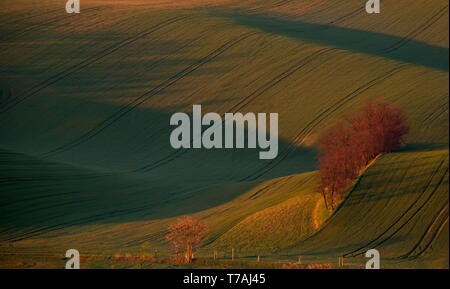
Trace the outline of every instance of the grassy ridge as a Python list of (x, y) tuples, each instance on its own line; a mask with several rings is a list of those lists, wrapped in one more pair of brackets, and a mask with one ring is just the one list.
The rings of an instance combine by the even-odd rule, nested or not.
[(366, 250), (375, 248), (380, 251), (382, 263), (400, 266), (422, 266), (426, 265), (448, 267), (448, 212), (449, 197), (448, 192), (448, 151), (431, 151), (429, 152), (404, 152), (385, 155), (379, 159), (364, 173), (341, 206), (318, 233), (293, 248), (289, 252), (302, 252), (319, 258), (327, 256), (343, 256), (350, 262), (362, 262)]

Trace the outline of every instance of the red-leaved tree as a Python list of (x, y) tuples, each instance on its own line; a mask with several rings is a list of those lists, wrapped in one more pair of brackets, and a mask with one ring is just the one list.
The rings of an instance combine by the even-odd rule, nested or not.
[(352, 116), (346, 118), (347, 124), (340, 123), (328, 129), (326, 133), (322, 135), (319, 141), (321, 151), (319, 155), (318, 168), (318, 174), (320, 183), (319, 190), (323, 196), (327, 207), (329, 206), (334, 209), (337, 201), (341, 199), (346, 189), (368, 163), (380, 154), (391, 152), (401, 145), (409, 129), (404, 115), (400, 108), (394, 106), (382, 100), (368, 102), (360, 112)]
[(409, 129), (405, 116), (400, 108), (381, 100), (368, 102), (362, 109), (362, 111), (354, 116), (348, 117), (348, 119), (353, 129), (355, 141), (359, 146), (363, 147), (364, 157), (368, 159), (373, 159), (377, 154), (391, 152), (399, 147), (402, 143)]
[(192, 261), (194, 253), (194, 249), (198, 247), (206, 238), (206, 234), (208, 230), (207, 226), (199, 221), (189, 216), (184, 216), (186, 217), (179, 218), (177, 223), (169, 226), (169, 234), (166, 235), (167, 240), (169, 241), (178, 258), (179, 250), (184, 251), (184, 261), (189, 264)]

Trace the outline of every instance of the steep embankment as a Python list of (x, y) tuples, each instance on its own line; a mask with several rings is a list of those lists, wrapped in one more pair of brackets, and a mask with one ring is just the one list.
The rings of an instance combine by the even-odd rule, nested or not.
[(377, 160), (360, 178), (346, 199), (318, 233), (288, 251), (293, 254), (307, 255), (311, 258), (335, 260), (339, 256), (343, 256), (348, 263), (364, 264), (364, 255), (367, 250), (375, 248), (380, 251), (382, 265), (393, 266), (425, 266), (448, 267), (449, 261), (448, 251), (449, 183), (449, 158), (448, 151), (431, 151), (429, 152), (402, 152), (384, 155)]

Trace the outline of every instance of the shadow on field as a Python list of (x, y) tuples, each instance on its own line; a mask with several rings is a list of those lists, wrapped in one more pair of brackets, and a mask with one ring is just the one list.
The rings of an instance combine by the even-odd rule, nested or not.
[(428, 44), (407, 38), (373, 32), (333, 26), (329, 25), (308, 23), (268, 17), (260, 14), (229, 14), (220, 12), (214, 14), (220, 17), (225, 17), (234, 20), (236, 23), (261, 30), (265, 32), (289, 37), (301, 40), (352, 51), (386, 58), (399, 61), (428, 67), (445, 71), (449, 71), (448, 60), (449, 62), (449, 49)]
[(397, 150), (396, 152), (418, 152), (423, 151), (442, 150), (448, 150), (449, 148), (448, 144), (444, 143), (407, 143)]
[[(100, 224), (112, 224), (168, 218), (210, 209), (230, 201), (252, 189), (266, 179), (315, 170), (315, 149), (299, 147), (292, 151), (287, 158), (279, 162), (277, 158), (273, 160), (260, 160), (258, 156), (259, 149), (190, 149), (183, 152), (172, 148), (169, 141), (169, 135), (174, 128), (169, 125), (171, 112), (159, 109), (138, 107), (122, 118), (112, 118), (109, 126), (101, 130), (93, 130), (108, 114), (118, 108), (115, 104), (88, 101), (72, 116), (70, 110), (62, 115), (66, 121), (61, 124), (61, 129), (50, 130), (40, 137), (34, 136), (35, 143), (62, 149), (44, 158), (40, 158), (7, 150), (0, 150), (0, 170), (3, 180), (0, 186), (0, 198), (5, 201), (0, 206), (2, 217), (0, 224), (4, 229), (0, 234), (0, 241), (21, 240), (73, 226)], [(286, 140), (279, 139), (279, 158), (290, 145)], [(26, 138), (31, 139), (37, 130), (27, 130)], [(251, 181), (241, 181), (245, 177), (258, 175)], [(54, 123), (62, 123), (53, 116)], [(72, 117), (79, 120), (67, 122)], [(266, 174), (259, 175), (262, 168)], [(93, 134), (85, 134), (92, 130)]]

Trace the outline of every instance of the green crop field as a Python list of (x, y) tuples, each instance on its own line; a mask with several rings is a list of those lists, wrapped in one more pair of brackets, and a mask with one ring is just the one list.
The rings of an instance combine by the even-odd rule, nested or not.
[[(81, 14), (67, 14), (61, 0), (2, 0), (0, 6), (0, 267), (64, 267), (65, 260), (49, 256), (48, 265), (40, 254), (64, 254), (67, 249), (76, 248), (83, 254), (111, 255), (140, 252), (142, 243), (149, 241), (151, 250), (167, 258), (171, 253), (166, 238), (168, 226), (184, 215), (191, 215), (209, 226), (208, 239), (198, 250), (197, 257), (208, 258), (218, 249), (219, 259), (229, 260), (233, 248), (237, 260), (252, 260), (259, 255), (269, 263), (294, 262), (301, 256), (305, 263), (336, 264), (340, 255), (348, 266), (363, 267), (365, 250), (379, 248), (382, 266), (398, 268), (449, 268), (448, 220), (449, 68), (449, 5), (447, 0), (383, 0), (381, 14), (366, 14), (363, 0), (298, 0), (290, 1), (268, 0), (195, 0), (116, 1), (82, 0)], [(398, 151), (380, 156), (349, 189), (347, 197), (334, 212), (328, 212), (317, 189), (317, 138), (326, 128), (346, 115), (357, 111), (366, 101), (381, 98), (403, 108), (410, 128), (404, 146)], [(202, 112), (279, 113), (279, 153), (274, 160), (260, 160), (256, 149), (173, 149), (169, 143), (171, 114), (178, 112), (192, 113), (193, 104), (202, 104)]]
[(344, 256), (350, 263), (361, 262), (361, 258), (368, 249), (377, 248), (387, 264), (391, 266), (443, 266), (448, 263), (448, 212), (449, 208), (448, 179), (448, 151), (407, 152), (384, 155), (362, 175), (340, 207), (327, 221), (320, 231), (310, 238), (286, 250), (288, 255), (306, 251), (312, 257), (335, 255)]

